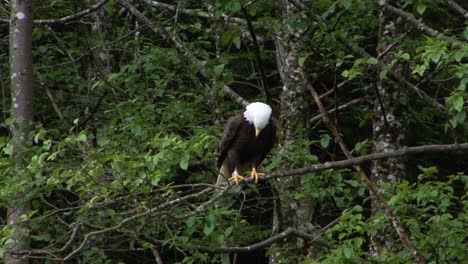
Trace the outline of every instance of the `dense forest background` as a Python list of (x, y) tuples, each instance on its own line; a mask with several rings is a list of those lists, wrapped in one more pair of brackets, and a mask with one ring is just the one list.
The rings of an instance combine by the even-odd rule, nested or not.
[[(0, 122), (0, 255), (6, 263), (345, 263), (467, 263), (468, 121), (467, 117), (468, 49), (468, 2), (448, 0), (281, 0), (211, 0), (207, 1), (99, 0), (36, 1), (8, 0), (0, 2), (0, 87), (2, 91)], [(241, 193), (231, 194), (228, 186), (214, 187), (218, 169), (215, 165), (219, 141), (226, 119), (254, 100), (271, 104), (278, 128), (277, 144), (260, 168), (267, 173), (257, 185), (246, 179)]]

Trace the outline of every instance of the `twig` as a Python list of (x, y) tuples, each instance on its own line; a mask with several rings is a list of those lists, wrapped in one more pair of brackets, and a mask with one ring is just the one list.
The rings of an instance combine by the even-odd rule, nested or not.
[[(304, 232), (299, 231), (294, 228), (287, 228), (286, 230), (280, 233), (262, 241), (252, 244), (248, 246), (232, 247), (227, 247), (211, 248), (203, 246), (193, 245), (192, 246), (197, 249), (202, 251), (216, 253), (241, 253), (250, 252), (262, 248), (269, 246), (287, 237), (291, 236), (295, 236), (300, 237), (307, 240), (315, 241), (320, 235), (315, 236)], [(147, 235), (143, 235), (142, 238), (152, 244), (160, 244), (164, 241), (159, 240)]]
[[(199, 250), (207, 252), (218, 253), (242, 253), (251, 252), (263, 248), (267, 247), (273, 244), (290, 236), (294, 236), (302, 238), (309, 241), (313, 242), (322, 236), (325, 231), (332, 227), (340, 221), (340, 217), (338, 217), (324, 227), (320, 229), (317, 235), (312, 235), (298, 230), (294, 228), (289, 227), (284, 231), (276, 235), (270, 237), (264, 240), (247, 246), (231, 247), (227, 247), (211, 248), (203, 246), (193, 245), (193, 247)], [(159, 240), (147, 235), (143, 235), (143, 239), (154, 245), (163, 243), (163, 241)]]
[(158, 250), (156, 246), (154, 245), (151, 246), (151, 251), (154, 257), (157, 264), (163, 264), (163, 262)]
[[(423, 264), (427, 263), (425, 259), (414, 246), (409, 238), (407, 232), (393, 213), (391, 209), (383, 197), (382, 198), (381, 192), (373, 181), (369, 178), (364, 170), (358, 165), (354, 165), (353, 168), (360, 174), (362, 179), (377, 199), (380, 205), (387, 216), (390, 220), (394, 228), (403, 244), (408, 248), (415, 258), (418, 263)], [(351, 153), (348, 149), (336, 128), (329, 121), (326, 110), (320, 100), (318, 95), (315, 90), (307, 79), (302, 69), (298, 69), (298, 72), (307, 88), (310, 92), (316, 103), (322, 116), (322, 121), (326, 124), (333, 134), (340, 147), (347, 158), (348, 159), (354, 159)]]
[(171, 200), (160, 205), (146, 210), (144, 212), (133, 215), (122, 220), (116, 225), (99, 230), (93, 231), (85, 234), (83, 239), (81, 243), (73, 251), (63, 258), (63, 262), (69, 260), (77, 254), (82, 251), (88, 240), (92, 237), (101, 234), (116, 230), (118, 229), (128, 222), (146, 216), (151, 215), (153, 216), (164, 213), (162, 210), (180, 203), (190, 199), (198, 197), (207, 193), (213, 190), (215, 188), (207, 188), (199, 192), (175, 199)]
[(75, 63), (79, 61), (85, 57), (90, 55), (91, 54), (97, 49), (99, 49), (106, 46), (112, 45), (130, 36), (134, 33), (137, 32), (143, 28), (147, 25), (143, 25), (123, 35), (112, 41), (94, 47), (83, 53), (79, 56), (69, 61), (61, 63), (45, 66), (35, 68), (38, 70), (45, 69), (47, 69), (56, 67), (60, 67)]
[[(354, 99), (336, 108), (331, 109), (327, 111), (327, 114), (331, 114), (335, 112), (337, 110), (339, 111), (344, 109), (348, 107), (359, 103), (365, 101), (365, 99), (363, 98), (356, 98), (358, 99)], [(317, 120), (321, 119), (321, 114), (320, 114), (311, 118), (311, 119), (308, 121), (312, 123), (317, 121)], [(323, 96), (322, 94), (321, 97)]]
[(246, 106), (249, 104), (249, 101), (246, 100), (241, 96), (233, 90), (229, 86), (225, 85), (223, 85), (223, 89), (231, 98), (232, 99), (239, 104), (245, 107)]
[(269, 102), (269, 89), (268, 82), (263, 65), (261, 61), (260, 50), (258, 46), (257, 39), (253, 26), (250, 16), (246, 8), (243, 7), (242, 10), (246, 19), (249, 32), (251, 36), (253, 45), (255, 58), (255, 62), (257, 69), (259, 72), (261, 77), (261, 81), (262, 85), (261, 86), (264, 96), (264, 98), (265, 102)]
[(48, 97), (51, 102), (52, 105), (60, 120), (64, 119), (63, 118), (63, 115), (60, 109), (57, 104), (56, 104), (52, 94), (50, 90), (46, 85), (44, 88), (46, 92)]

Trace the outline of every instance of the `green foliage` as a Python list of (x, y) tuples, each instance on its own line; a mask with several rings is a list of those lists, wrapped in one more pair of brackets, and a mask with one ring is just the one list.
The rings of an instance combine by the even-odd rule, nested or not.
[[(467, 214), (466, 191), (456, 193), (454, 186), (467, 186), (468, 176), (461, 174), (448, 176), (448, 181), (429, 180), (439, 173), (433, 169), (425, 169), (424, 173), (420, 175), (419, 183), (411, 184), (405, 181), (395, 186), (388, 186), (383, 190), (389, 197), (389, 204), (393, 211), (411, 234), (411, 240), (426, 259), (436, 259), (442, 263), (462, 263), (465, 257), (464, 247), (459, 245), (466, 237), (465, 226)], [(373, 261), (389, 263), (408, 263), (413, 261), (411, 253), (403, 249), (398, 253), (385, 251), (376, 256), (371, 256), (365, 249), (365, 244), (369, 243), (368, 237), (383, 229), (390, 232), (389, 219), (382, 211), (369, 218), (365, 217), (363, 209), (359, 204), (342, 212), (339, 222), (325, 232), (324, 238), (332, 246), (327, 252), (319, 257), (319, 263), (358, 263), (366, 259)], [(318, 263), (307, 259), (304, 263)]]
[[(217, 191), (202, 191), (215, 181), (216, 171), (213, 165), (222, 125), (228, 116), (240, 107), (223, 92), (223, 85), (228, 85), (249, 101), (262, 100), (262, 87), (267, 87), (279, 129), (279, 142), (261, 169), (271, 173), (284, 168), (296, 169), (327, 161), (344, 159), (334, 139), (321, 123), (312, 124), (306, 120), (316, 115), (316, 109), (308, 93), (302, 96), (304, 119), (297, 138), (283, 134), (282, 125), (288, 117), (281, 115), (283, 88), (276, 49), (280, 41), (304, 44), (296, 60), (320, 94), (333, 89), (333, 94), (322, 99), (329, 111), (360, 97), (363, 102), (329, 114), (348, 146), (354, 146), (353, 156), (370, 154), (375, 138), (371, 131), (377, 98), (374, 87), (377, 79), (388, 81), (391, 87), (407, 89), (392, 81), (391, 71), (396, 71), (449, 110), (449, 118), (414, 93), (407, 96), (408, 129), (412, 135), (407, 145), (465, 141), (468, 72), (467, 51), (468, 27), (442, 4), (424, 0), (401, 0), (401, 9), (447, 36), (434, 38), (426, 36), (400, 18), (386, 17), (394, 20), (399, 36), (377, 42), (376, 38), (383, 30), (375, 1), (344, 0), (340, 1), (320, 0), (307, 3), (319, 15), (326, 14), (333, 5), (335, 9), (324, 21), (315, 21), (308, 12), (299, 11), (284, 17), (281, 1), (252, 1), (222, 0), (203, 3), (195, 1), (164, 1), (177, 8), (177, 12), (141, 5), (137, 8), (152, 21), (152, 26), (143, 25), (114, 1), (106, 2), (99, 15), (93, 13), (70, 23), (34, 24), (33, 39), (35, 98), (35, 124), (29, 136), (31, 144), (17, 159), (8, 129), (14, 122), (4, 110), (0, 116), (0, 219), (6, 219), (7, 209), (22, 201), (30, 201), (30, 212), (20, 217), (30, 228), (30, 241), (34, 249), (45, 249), (45, 263), (55, 263), (53, 256), (64, 257), (84, 243), (78, 257), (83, 263), (124, 263), (129, 256), (136, 255), (149, 262), (155, 258), (149, 254), (156, 248), (167, 263), (206, 263), (221, 262), (220, 254), (211, 252), (221, 247), (249, 245), (271, 237), (272, 203), (279, 204), (278, 198), (315, 201), (313, 224), (319, 229), (338, 217), (337, 222), (319, 236), (323, 243), (311, 243), (317, 253), (312, 259), (290, 252), (279, 244), (268, 249), (269, 253), (281, 251), (286, 262), (319, 263), (413, 263), (413, 256), (395, 238), (396, 246), (375, 256), (369, 254), (370, 237), (382, 231), (395, 236), (384, 212), (372, 214), (370, 210), (375, 201), (358, 174), (349, 169), (336, 169), (302, 175), (294, 191), (277, 194), (269, 192), (269, 182), (246, 186), (240, 198), (228, 194), (213, 202)], [(465, 162), (463, 154), (452, 160), (442, 160), (442, 156), (429, 154), (417, 162), (420, 171), (410, 164), (407, 177), (397, 183), (379, 186), (396, 216), (409, 232), (411, 241), (430, 263), (462, 263), (466, 257), (467, 188), (468, 176), (461, 173)], [(93, 4), (97, 1), (88, 0), (71, 4), (66, 1), (36, 1), (35, 12), (37, 19), (65, 17)], [(0, 25), (0, 88), (9, 95), (8, 24)], [(226, 16), (246, 19), (243, 7), (249, 15), (258, 39), (258, 55), (244, 23), (232, 23)], [(3, 257), (14, 230), (5, 224), (0, 230), (0, 257)], [(351, 41), (374, 57), (364, 58), (350, 51), (338, 36)], [(376, 51), (394, 43), (388, 51), (390, 59), (384, 67)], [(191, 61), (171, 40), (175, 36), (198, 61)], [(280, 29), (295, 32), (290, 39), (277, 39)], [(9, 18), (9, 2), (0, 9), (0, 18)], [(200, 11), (213, 15), (214, 19), (192, 15)], [(2, 109), (12, 108), (7, 98), (0, 102)], [(263, 67), (268, 82), (263, 84), (259, 67)], [(84, 235), (108, 229), (85, 240)], [(24, 193), (20, 200), (15, 198), (18, 193)], [(157, 35), (150, 26), (162, 33)], [(27, 166), (16, 166), (23, 161)]]

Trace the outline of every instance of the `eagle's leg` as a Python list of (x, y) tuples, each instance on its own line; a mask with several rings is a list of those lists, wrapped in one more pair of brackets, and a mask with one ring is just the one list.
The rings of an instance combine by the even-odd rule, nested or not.
[(237, 185), (240, 183), (238, 182), (244, 179), (244, 177), (238, 174), (237, 170), (236, 168), (232, 174), (232, 177), (229, 178), (229, 180), (234, 180), (234, 181), (236, 184)]
[(258, 181), (259, 176), (263, 176), (265, 175), (264, 173), (260, 173), (256, 171), (256, 167), (254, 166), (252, 166), (251, 175), (251, 176), (255, 181), (256, 184)]

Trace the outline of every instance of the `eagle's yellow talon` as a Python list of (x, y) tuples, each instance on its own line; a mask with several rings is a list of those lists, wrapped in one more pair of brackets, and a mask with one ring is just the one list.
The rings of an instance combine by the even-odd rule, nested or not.
[(235, 185), (238, 185), (240, 180), (241, 182), (244, 178), (244, 177), (235, 172), (231, 175), (233, 176), (228, 179), (229, 180), (235, 180), (233, 181), (237, 184)]
[(263, 176), (266, 174), (257, 172), (255, 168), (252, 168), (251, 175), (251, 176), (255, 181), (256, 184), (258, 181), (259, 176)]

